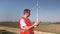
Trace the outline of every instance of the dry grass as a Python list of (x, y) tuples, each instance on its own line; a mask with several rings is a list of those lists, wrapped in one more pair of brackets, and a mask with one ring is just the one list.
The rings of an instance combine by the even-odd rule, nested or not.
[(41, 24), (36, 28), (35, 29), (35, 30), (47, 32), (59, 33), (60, 34), (60, 24)]
[[(60, 34), (60, 24), (51, 24), (53, 23), (48, 24), (50, 23), (46, 24), (47, 23), (43, 24), (39, 23), (41, 24), (36, 28), (35, 27), (35, 31), (49, 32), (49, 33), (52, 32), (50, 33), (55, 33)], [(0, 27), (1, 26), (11, 27), (18, 28), (18, 26), (17, 22), (7, 22), (9, 23), (5, 22), (4, 23), (0, 23)]]
[[(11, 32), (19, 34), (20, 30), (17, 28), (6, 27), (4, 26), (0, 26), (1, 31), (2, 30), (5, 30)], [(56, 33), (51, 33), (45, 32), (35, 31), (34, 30), (35, 34), (54, 34)], [(6, 33), (5, 32), (5, 34), (6, 34)]]

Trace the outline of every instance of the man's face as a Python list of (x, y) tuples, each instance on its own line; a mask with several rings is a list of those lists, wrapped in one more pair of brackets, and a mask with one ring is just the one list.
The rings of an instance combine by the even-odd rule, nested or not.
[(30, 15), (30, 11), (29, 13), (26, 13), (27, 17), (31, 16)]

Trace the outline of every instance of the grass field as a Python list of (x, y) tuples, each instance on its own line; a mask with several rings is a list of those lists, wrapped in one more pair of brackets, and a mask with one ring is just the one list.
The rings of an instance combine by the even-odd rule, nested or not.
[(4, 30), (0, 30), (0, 34), (17, 34), (15, 33)]
[(35, 30), (47, 32), (55, 33), (60, 34), (60, 24), (41, 24), (36, 28), (35, 29)]
[[(34, 29), (37, 31), (49, 32), (53, 33), (60, 34), (60, 26), (59, 22), (57, 23), (40, 23), (38, 27)], [(5, 26), (10, 27), (19, 28), (17, 22), (0, 22), (0, 26)]]

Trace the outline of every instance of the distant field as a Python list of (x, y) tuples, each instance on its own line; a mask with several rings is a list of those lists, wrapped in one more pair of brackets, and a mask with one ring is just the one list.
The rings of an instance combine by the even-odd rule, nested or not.
[(4, 30), (0, 30), (0, 34), (17, 34), (15, 33)]
[[(40, 23), (40, 25), (36, 28), (35, 29), (35, 30), (40, 31), (48, 32), (52, 32), (53, 34), (53, 32), (59, 34), (60, 34), (60, 22), (55, 22), (57, 23)], [(0, 22), (0, 26), (5, 26), (10, 27), (19, 28), (17, 22)]]
[(0, 26), (2, 26), (13, 27), (18, 28), (18, 23), (16, 22), (0, 22)]
[(36, 28), (35, 29), (35, 30), (47, 32), (57, 33), (60, 34), (60, 24), (41, 24)]

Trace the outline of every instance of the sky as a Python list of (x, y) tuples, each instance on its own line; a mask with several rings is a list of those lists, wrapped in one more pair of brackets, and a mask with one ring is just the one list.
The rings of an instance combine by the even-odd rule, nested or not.
[[(31, 21), (36, 21), (37, 16), (36, 18), (36, 16), (37, 12), (35, 6), (36, 6), (36, 2), (37, 0), (0, 0), (0, 21), (18, 21), (20, 17), (21, 18), (23, 15), (24, 8), (25, 10), (27, 8), (31, 10), (31, 14), (29, 18), (30, 18)], [(39, 10), (38, 14), (40, 14), (38, 16), (40, 17), (38, 17), (39, 21), (48, 22), (60, 22), (60, 0), (38, 0), (39, 7), (40, 7)]]

